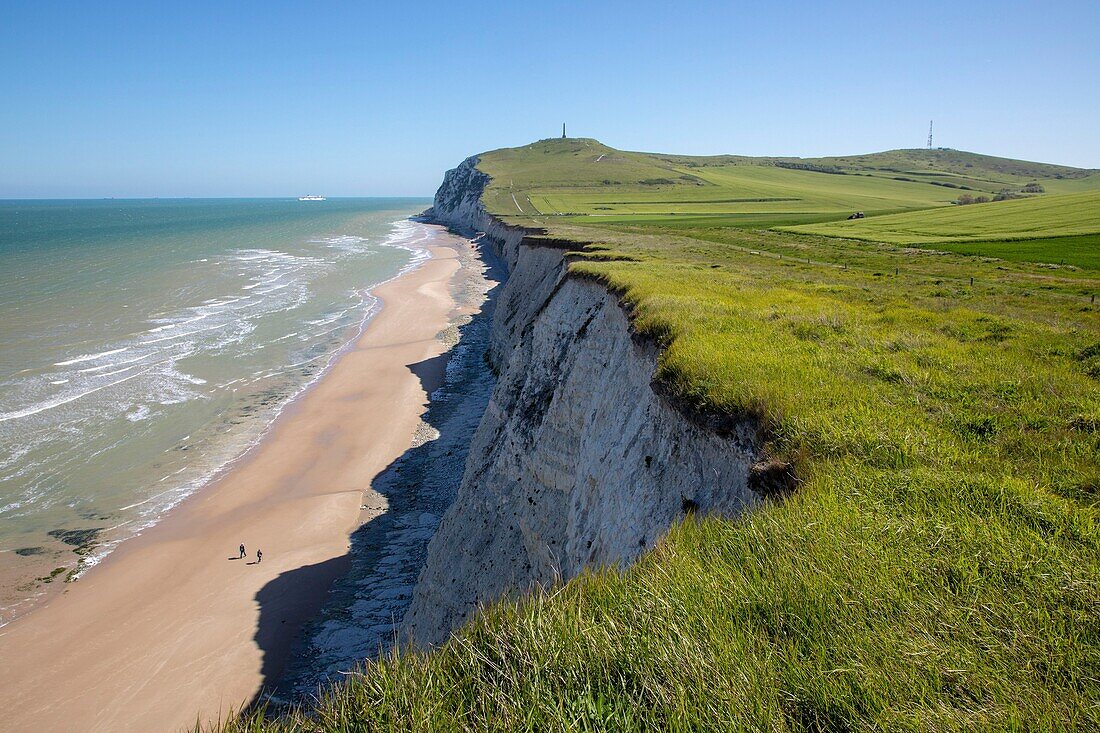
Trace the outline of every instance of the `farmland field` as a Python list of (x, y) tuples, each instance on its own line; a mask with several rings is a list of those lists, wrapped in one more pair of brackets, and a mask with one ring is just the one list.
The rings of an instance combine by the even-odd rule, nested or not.
[(1038, 196), (1031, 198), (952, 207), (933, 211), (913, 212), (848, 221), (813, 224), (791, 227), (791, 231), (901, 244), (1042, 238), (1100, 233), (1100, 190), (1082, 193)]
[(1030, 262), (1060, 265), (1064, 264), (1092, 270), (1100, 270), (1100, 234), (1017, 240), (945, 242), (924, 246), (948, 252), (1022, 262)]

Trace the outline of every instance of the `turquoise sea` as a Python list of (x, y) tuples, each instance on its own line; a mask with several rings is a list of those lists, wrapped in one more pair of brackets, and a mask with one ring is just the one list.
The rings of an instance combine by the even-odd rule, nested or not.
[(42, 573), (64, 567), (53, 580), (60, 582), (101, 560), (118, 542), (146, 528), (256, 441), (285, 404), (320, 374), (340, 348), (356, 335), (376, 306), (368, 290), (423, 257), (424, 226), (407, 219), (430, 204), (429, 199), (335, 199), (317, 202), (279, 199), (0, 201), (0, 623), (9, 619), (43, 588)]

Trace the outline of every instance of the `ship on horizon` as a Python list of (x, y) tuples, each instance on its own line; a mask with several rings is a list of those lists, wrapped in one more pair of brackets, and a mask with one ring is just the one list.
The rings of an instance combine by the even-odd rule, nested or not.
[(323, 201), (327, 200), (324, 196), (316, 195), (306, 195), (298, 198), (299, 201)]

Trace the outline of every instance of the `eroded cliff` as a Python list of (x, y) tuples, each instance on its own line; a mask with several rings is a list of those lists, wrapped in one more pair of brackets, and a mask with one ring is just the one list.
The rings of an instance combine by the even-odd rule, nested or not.
[(616, 297), (600, 284), (568, 274), (564, 251), (497, 220), (483, 209), (480, 197), (489, 180), (472, 157), (447, 174), (430, 213), (438, 221), (466, 233), (482, 232), (511, 271), (495, 308), (487, 358), (500, 376), (471, 445), (461, 486), (432, 541), (403, 626), (414, 641), (425, 646), (441, 642), (479, 606), (509, 591), (571, 578), (587, 566), (628, 563), (657, 540), (671, 524), (691, 511), (736, 515), (758, 500), (748, 481), (760, 449), (756, 426), (749, 422), (728, 424), (719, 432), (668, 402), (652, 382), (658, 355), (655, 345), (633, 337), (629, 320)]

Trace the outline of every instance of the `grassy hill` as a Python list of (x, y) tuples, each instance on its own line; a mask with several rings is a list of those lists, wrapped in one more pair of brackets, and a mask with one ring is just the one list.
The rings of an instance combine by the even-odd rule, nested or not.
[[(570, 269), (604, 283), (628, 304), (638, 333), (665, 346), (655, 378), (683, 400), (706, 411), (755, 416), (764, 426), (771, 458), (791, 465), (799, 479), (796, 492), (739, 518), (686, 520), (629, 570), (597, 569), (547, 593), (498, 602), (434, 653), (409, 653), (369, 664), (310, 707), (272, 721), (259, 715), (232, 722), (225, 730), (317, 731), (376, 730), (896, 730), (976, 731), (1100, 729), (1100, 308), (1089, 297), (1100, 292), (1096, 272), (765, 228), (785, 216), (770, 209), (695, 215), (701, 199), (748, 197), (731, 191), (782, 191), (812, 214), (829, 215), (866, 197), (892, 207), (945, 189), (927, 184), (787, 169), (764, 163), (619, 153), (591, 141), (571, 140), (485, 154), (481, 167), (494, 177), (486, 201), (510, 222), (546, 227), (550, 236), (579, 243)], [(524, 204), (575, 209), (635, 200), (646, 192), (663, 199), (652, 204), (694, 213), (561, 217)], [(1062, 206), (1062, 218), (1085, 219), (1092, 199), (1048, 196), (1018, 204)], [(976, 155), (968, 171), (975, 176), (1015, 175)], [(967, 217), (976, 206), (921, 212)], [(1049, 169), (1027, 167), (1025, 179)]]
[(893, 151), (862, 156), (811, 159), (731, 156), (674, 156), (618, 151), (591, 139), (550, 139), (519, 148), (502, 149), (482, 155), (481, 168), (494, 177), (485, 201), (489, 209), (505, 215), (574, 214), (618, 220), (644, 216), (723, 215), (796, 222), (837, 219), (859, 209), (871, 214), (950, 205), (963, 191), (993, 194), (1005, 189), (1017, 190), (1034, 181), (1047, 189), (1100, 189), (1100, 174), (1096, 171), (997, 158), (958, 151), (934, 150)]
[(1100, 188), (1100, 176), (1097, 171), (982, 155), (963, 151), (940, 149), (907, 149), (855, 156), (843, 156), (812, 159), (806, 161), (825, 166), (833, 166), (846, 171), (897, 180), (908, 179), (970, 187), (979, 191), (995, 193), (1005, 188), (1019, 188), (1031, 182), (1040, 182), (1048, 192), (1063, 192)]
[(919, 182), (957, 189), (996, 193), (1004, 189), (1020, 188), (1032, 182), (1040, 182), (1053, 193), (1100, 189), (1100, 171), (994, 157), (962, 151), (941, 148), (936, 149), (902, 149), (862, 155), (813, 158), (720, 156), (708, 157), (676, 156), (655, 156), (668, 162), (692, 168), (716, 166), (765, 165), (907, 182)]

